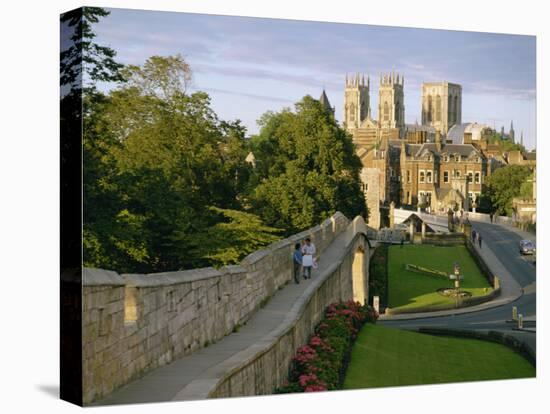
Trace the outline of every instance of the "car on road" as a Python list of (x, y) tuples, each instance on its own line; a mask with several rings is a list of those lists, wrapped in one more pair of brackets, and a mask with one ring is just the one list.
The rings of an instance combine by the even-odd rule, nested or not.
[(519, 250), (522, 255), (532, 254), (536, 253), (535, 252), (536, 247), (534, 242), (530, 240), (521, 240), (519, 243)]

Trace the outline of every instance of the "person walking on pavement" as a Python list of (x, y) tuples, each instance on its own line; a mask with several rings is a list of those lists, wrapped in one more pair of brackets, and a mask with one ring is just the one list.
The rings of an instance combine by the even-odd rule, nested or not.
[(474, 242), (475, 244), (477, 232), (474, 230), (472, 230), (471, 236), (473, 244)]
[(302, 269), (303, 257), (301, 249), (301, 245), (300, 243), (296, 243), (295, 245), (295, 249), (293, 255), (294, 281), (295, 279), (296, 284), (299, 284), (299, 277)]
[(478, 233), (477, 236), (480, 250), (482, 247), (482, 239), (481, 234)]
[(313, 258), (316, 252), (316, 248), (309, 237), (305, 239), (305, 244), (302, 249), (303, 258), (302, 259), (303, 275), (304, 279), (311, 279), (311, 273), (313, 265)]

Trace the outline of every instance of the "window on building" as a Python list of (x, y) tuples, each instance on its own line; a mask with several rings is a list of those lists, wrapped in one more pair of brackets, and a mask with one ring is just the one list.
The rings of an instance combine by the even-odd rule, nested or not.
[(385, 121), (389, 121), (389, 106), (387, 102), (384, 102), (384, 119)]
[(476, 184), (480, 184), (481, 182), (481, 173), (479, 172), (475, 172), (475, 182)]
[(351, 103), (350, 108), (350, 112), (349, 117), (351, 122), (354, 122), (355, 120), (355, 107), (354, 103)]
[(449, 181), (449, 173), (448, 171), (444, 171), (444, 183), (448, 183)]
[(467, 174), (467, 179), (469, 183), (472, 183), (473, 181), (473, 174), (470, 170)]
[(460, 155), (456, 155), (455, 158), (455, 162), (460, 162)]
[(456, 170), (455, 172), (455, 176), (456, 178), (460, 178), (461, 174), (460, 171)]
[(410, 183), (411, 181), (411, 171), (409, 170), (406, 171), (407, 183)]
[(426, 182), (428, 183), (432, 183), (432, 171), (427, 171), (426, 174)]
[(425, 181), (425, 173), (422, 169), (419, 173), (419, 181), (420, 183), (424, 183)]

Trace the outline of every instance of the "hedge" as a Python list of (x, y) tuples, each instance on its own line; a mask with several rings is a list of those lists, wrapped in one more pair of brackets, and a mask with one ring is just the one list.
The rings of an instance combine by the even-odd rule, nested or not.
[(369, 303), (372, 303), (372, 298), (375, 296), (379, 296), (380, 300), (380, 305), (381, 311), (387, 307), (388, 303), (388, 265), (389, 245), (385, 244), (381, 244), (375, 248), (374, 252), (369, 264)]

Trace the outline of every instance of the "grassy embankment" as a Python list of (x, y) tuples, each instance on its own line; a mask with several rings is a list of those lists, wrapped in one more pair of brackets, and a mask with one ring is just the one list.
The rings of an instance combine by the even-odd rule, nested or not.
[(344, 389), (349, 389), (428, 384), (535, 377), (535, 369), (526, 359), (503, 345), (482, 340), (435, 336), (385, 327), (380, 325), (367, 324), (362, 329), (352, 350), (351, 361), (346, 374)]

